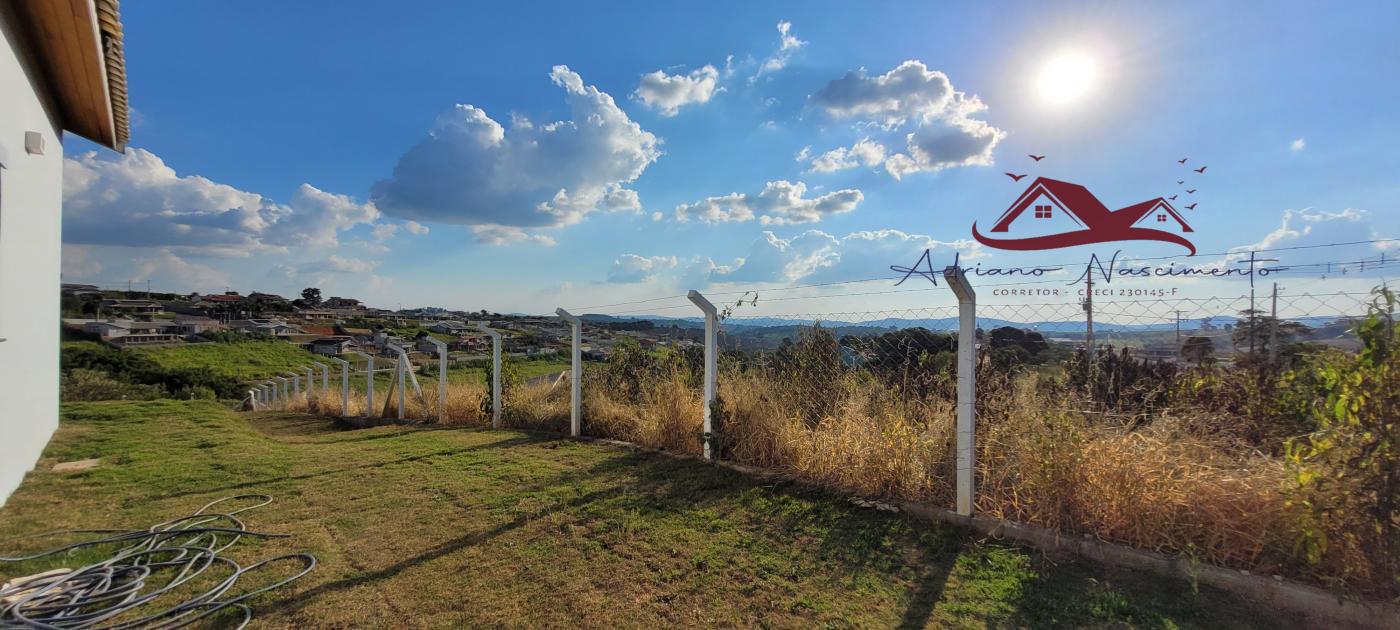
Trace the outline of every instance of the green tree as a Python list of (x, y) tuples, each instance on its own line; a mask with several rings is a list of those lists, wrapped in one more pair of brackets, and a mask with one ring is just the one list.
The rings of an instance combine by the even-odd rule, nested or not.
[(1256, 353), (1268, 353), (1270, 346), (1270, 340), (1275, 337), (1280, 350), (1309, 334), (1312, 329), (1308, 326), (1299, 322), (1281, 320), (1256, 309), (1247, 309), (1241, 312), (1241, 318), (1232, 330), (1231, 338), (1236, 350), (1243, 351), (1253, 348)]
[(311, 287), (301, 290), (301, 299), (313, 307), (322, 303), (322, 294), (320, 288)]
[(1199, 366), (1213, 362), (1215, 347), (1212, 338), (1201, 336), (1193, 336), (1186, 339), (1183, 343), (1179, 353), (1182, 358)]

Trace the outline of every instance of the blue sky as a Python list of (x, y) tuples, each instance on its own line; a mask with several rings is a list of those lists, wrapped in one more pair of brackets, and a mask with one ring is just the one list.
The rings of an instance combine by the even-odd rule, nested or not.
[[(1113, 253), (1109, 244), (1033, 253), (1004, 252), (971, 242), (971, 222), (993, 223), (1035, 175), (1083, 183), (1112, 209), (1196, 185), (1192, 240), (1203, 255), (1249, 246), (1283, 247), (1400, 236), (1400, 84), (1387, 78), (1400, 60), (1400, 7), (1394, 3), (1286, 3), (1263, 10), (1238, 3), (1015, 3), (981, 7), (920, 3), (611, 3), (581, 11), (576, 3), (518, 6), (453, 3), (283, 3), (141, 2), (123, 6), (134, 129), (128, 155), (116, 156), (70, 136), (65, 187), (65, 280), (180, 290), (296, 293), (306, 285), (390, 307), (424, 305), (531, 312), (670, 296), (693, 287), (718, 293), (888, 276), (888, 265), (912, 263), (927, 246), (944, 262), (956, 252), (989, 266), (1035, 265)], [(1377, 256), (1392, 243), (1289, 254), (1289, 263)], [(1079, 98), (1069, 92), (1083, 71), (1046, 83), (1046, 66), (1065, 58), (1083, 60), (1094, 78)], [(1147, 257), (1184, 253), (1172, 244), (1132, 243), (1124, 253)], [(913, 296), (860, 297), (868, 309), (912, 304)], [(821, 307), (851, 310), (834, 297)], [(1033, 175), (1018, 184), (1003, 172)]]

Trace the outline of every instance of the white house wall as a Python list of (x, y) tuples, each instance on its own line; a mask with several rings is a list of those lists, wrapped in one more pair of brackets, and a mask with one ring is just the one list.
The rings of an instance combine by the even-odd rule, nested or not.
[[(57, 426), (59, 394), (59, 303), (63, 150), (58, 125), (41, 90), (40, 76), (28, 62), (10, 3), (0, 3), (0, 92), (0, 188), (0, 338), (6, 339), (0, 343), (0, 505), (6, 500), (34, 464)], [(25, 147), (25, 132), (39, 132), (44, 142), (43, 155), (28, 154)]]

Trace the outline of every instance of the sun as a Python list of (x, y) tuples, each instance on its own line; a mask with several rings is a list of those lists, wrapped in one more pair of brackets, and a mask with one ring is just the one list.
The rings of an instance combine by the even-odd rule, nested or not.
[(1081, 51), (1065, 51), (1051, 58), (1041, 69), (1035, 80), (1037, 96), (1044, 104), (1054, 107), (1064, 107), (1081, 101), (1093, 92), (1099, 81), (1099, 66), (1095, 58)]

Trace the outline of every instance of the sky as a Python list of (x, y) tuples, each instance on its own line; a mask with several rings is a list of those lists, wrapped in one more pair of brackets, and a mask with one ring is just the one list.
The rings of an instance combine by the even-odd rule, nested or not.
[[(1044, 2), (966, 4), (797, 2), (607, 3), (581, 10), (577, 3), (320, 2), (244, 3), (149, 1), (122, 5), (133, 139), (122, 155), (70, 135), (65, 141), (64, 281), (182, 292), (262, 291), (294, 296), (307, 286), (388, 308), (427, 306), (526, 313), (686, 311), (684, 292), (802, 296), (806, 310), (876, 311), (949, 300), (942, 291), (897, 291), (891, 276), (890, 265), (911, 266), (927, 248), (939, 269), (954, 259), (991, 268), (1078, 264), (1051, 277), (1072, 282), (1092, 254), (1193, 265), (1230, 264), (1232, 251), (1374, 241), (1350, 246), (1275, 251), (1280, 265), (1399, 256), (1400, 190), (1400, 83), (1389, 78), (1400, 61), (1400, 3), (1272, 3), (1267, 11), (1242, 3)], [(1173, 194), (1198, 255), (1164, 242), (1100, 243), (1046, 251), (1008, 251), (976, 242), (971, 224), (986, 232), (1037, 176), (1082, 184), (1111, 209)], [(1318, 266), (1294, 276), (1293, 290), (1363, 290), (1388, 279), (1374, 264), (1370, 272), (1323, 278)], [(1248, 291), (1242, 280), (1170, 280), (1191, 296)], [(1161, 286), (1169, 280), (1114, 280), (1121, 285)]]

